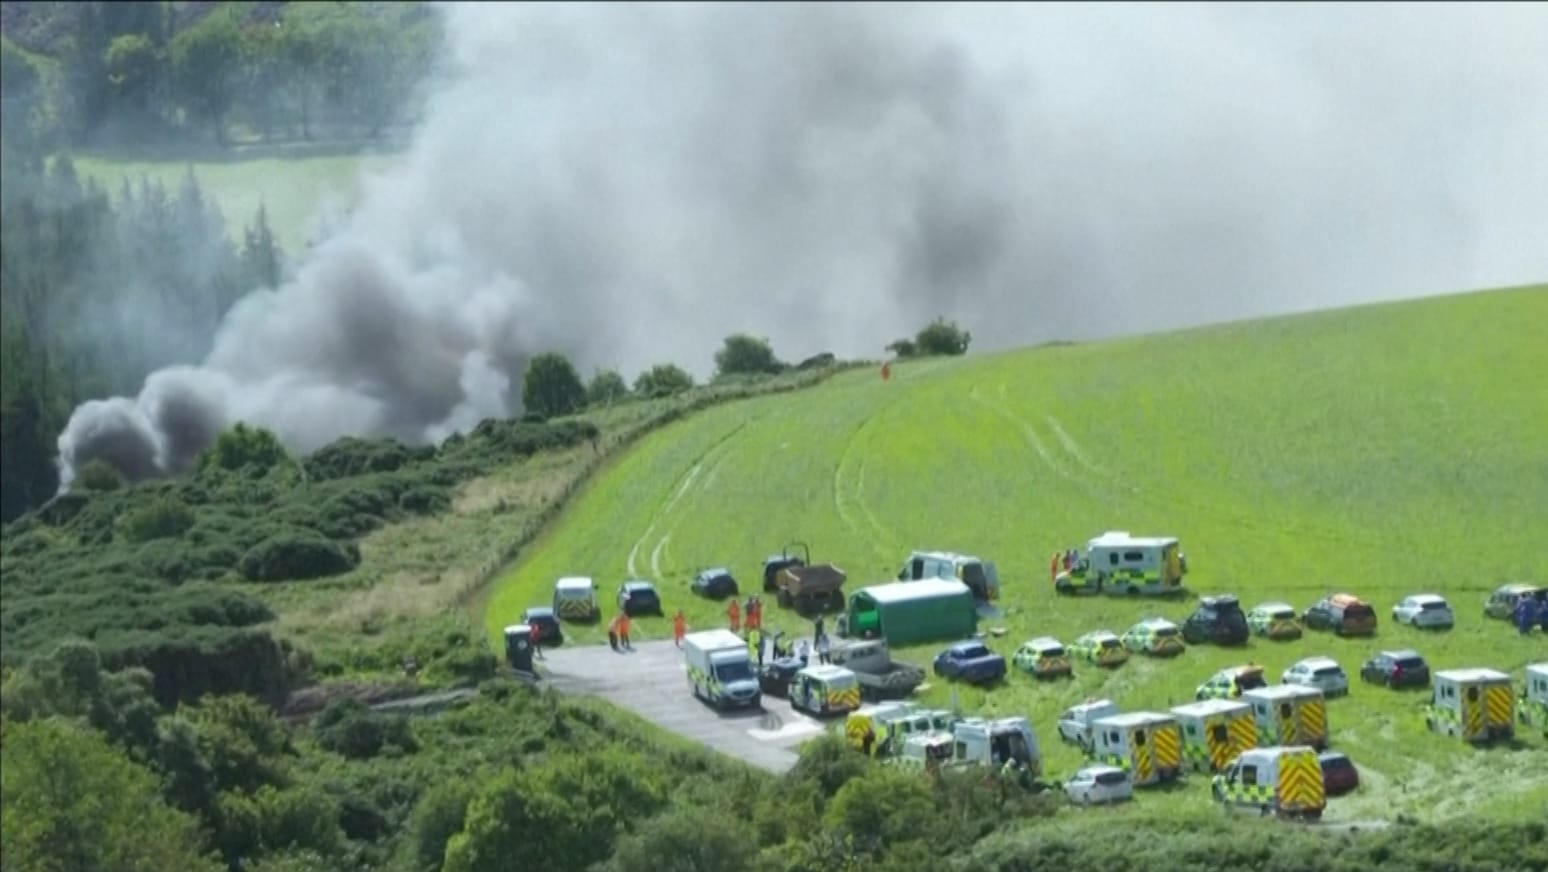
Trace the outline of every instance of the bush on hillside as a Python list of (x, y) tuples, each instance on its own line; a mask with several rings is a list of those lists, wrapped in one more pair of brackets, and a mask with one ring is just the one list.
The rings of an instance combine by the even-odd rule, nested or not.
[(242, 471), (250, 468), (256, 471), (267, 471), (289, 461), (289, 456), (275, 433), (260, 427), (251, 427), (239, 421), (232, 427), (219, 434), (213, 446), (204, 452), (199, 461), (199, 469), (207, 470)]
[(648, 398), (659, 398), (684, 392), (694, 387), (694, 381), (691, 375), (676, 365), (670, 364), (661, 364), (655, 366), (638, 376), (634, 386), (635, 393)]
[(621, 374), (613, 370), (604, 370), (596, 373), (587, 387), (587, 402), (589, 406), (603, 406), (619, 401), (628, 397), (629, 389)]
[(539, 354), (531, 360), (524, 376), (522, 398), (524, 409), (548, 417), (557, 417), (574, 413), (584, 408), (586, 401), (586, 390), (575, 368), (567, 358), (557, 353)]
[(192, 510), (176, 499), (163, 497), (143, 507), (129, 511), (119, 518), (119, 532), (127, 542), (141, 543), (156, 539), (177, 537), (192, 527), (196, 519)]
[(304, 463), (308, 477), (314, 481), (330, 480), (382, 472), (393, 472), (407, 465), (424, 461), (434, 457), (435, 449), (431, 446), (419, 446), (411, 447), (392, 439), (365, 439), (345, 437), (327, 445), (312, 454)]
[(776, 357), (769, 340), (745, 334), (735, 334), (725, 339), (723, 347), (715, 353), (714, 358), (718, 376), (746, 374), (776, 374), (786, 367)]
[(108, 463), (100, 459), (93, 459), (82, 465), (77, 472), (74, 484), (76, 489), (87, 492), (108, 492), (118, 490), (123, 484), (122, 478), (116, 469)]
[(315, 532), (291, 529), (277, 532), (247, 551), (240, 560), (239, 569), (243, 577), (251, 581), (309, 580), (345, 573), (359, 564), (359, 549), (353, 543), (341, 544), (330, 540)]
[(375, 756), (388, 746), (397, 747), (401, 752), (410, 753), (418, 748), (407, 721), (402, 715), (385, 715), (374, 711), (357, 699), (345, 698), (330, 703), (320, 714), (314, 723), (318, 744), (324, 748), (351, 759), (368, 759)]
[(937, 317), (917, 334), (914, 340), (918, 355), (923, 356), (952, 356), (965, 354), (971, 341), (971, 333), (960, 328), (954, 321), (950, 322), (941, 317)]

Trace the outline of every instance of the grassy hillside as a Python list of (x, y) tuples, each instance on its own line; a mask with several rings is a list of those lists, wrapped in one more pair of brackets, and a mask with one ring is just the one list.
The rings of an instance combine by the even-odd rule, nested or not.
[[(1046, 570), (1050, 553), (1108, 529), (1181, 536), (1192, 567), (1187, 583), (1196, 593), (1235, 592), (1247, 606), (1281, 597), (1303, 608), (1329, 591), (1349, 590), (1373, 601), (1383, 622), (1377, 639), (1343, 641), (1316, 634), (1286, 645), (1254, 640), (1247, 651), (1197, 647), (1173, 662), (1134, 660), (1110, 674), (1082, 668), (1073, 683), (1041, 687), (1019, 674), (994, 691), (960, 690), (961, 705), (973, 712), (1032, 715), (1055, 772), (1076, 766), (1079, 757), (1054, 739), (1058, 711), (1089, 696), (1110, 695), (1128, 710), (1159, 709), (1191, 700), (1194, 687), (1219, 668), (1253, 660), (1273, 676), (1302, 656), (1330, 653), (1352, 673), (1377, 649), (1414, 646), (1438, 668), (1484, 665), (1513, 671), (1548, 656), (1548, 640), (1480, 617), (1486, 592), (1507, 579), (1548, 575), (1540, 540), (1548, 508), (1548, 396), (1539, 387), (1548, 366), (1548, 288), (1539, 287), (1352, 309), (1128, 340), (906, 364), (884, 383), (873, 370), (849, 373), (816, 390), (720, 406), (650, 435), (586, 488), (494, 593), (485, 619), (492, 643), (521, 608), (546, 601), (555, 576), (594, 574), (609, 594), (627, 573), (658, 579), (670, 608), (684, 605), (697, 628), (723, 623), (721, 609), (688, 596), (688, 579), (699, 568), (726, 563), (753, 590), (763, 557), (792, 539), (811, 542), (816, 560), (837, 562), (851, 575), (850, 589), (890, 578), (911, 548), (955, 549), (998, 561), (1004, 589), (1007, 634), (989, 642), (1007, 656), (1026, 638), (1050, 632), (1067, 642), (1094, 628), (1121, 631), (1147, 615), (1183, 620), (1192, 604), (1055, 598)], [(1423, 732), (1418, 695), (1360, 688), (1329, 706), (1334, 742), (1363, 768), (1367, 787), (1330, 808), (1330, 817), (1449, 816), (1466, 809), (1532, 816), (1548, 804), (1548, 747), (1533, 739), (1520, 748), (1479, 752)], [(1390, 605), (1405, 594), (1423, 591), (1449, 595), (1459, 615), (1455, 631), (1437, 636), (1389, 626)], [(1206, 805), (1201, 778), (1188, 791), (1145, 798), (1137, 807)], [(771, 606), (768, 623), (794, 631), (808, 626)], [(646, 620), (636, 634), (650, 639), (670, 632), (666, 621)], [(901, 651), (904, 659), (926, 664), (938, 645)], [(954, 690), (937, 682), (923, 696), (947, 704)]]
[(271, 227), (287, 255), (295, 259), (305, 250), (313, 220), (326, 212), (348, 210), (358, 197), (361, 173), (378, 171), (392, 163), (391, 155), (335, 155), (331, 156), (286, 157), (200, 162), (122, 159), (102, 156), (75, 157), (76, 168), (83, 177), (94, 178), (115, 196), (125, 180), (137, 184), (142, 177), (158, 180), (173, 192), (190, 168), (204, 191), (218, 204), (225, 218), (230, 237), (240, 245), (244, 228), (251, 223), (261, 202), (267, 207)]

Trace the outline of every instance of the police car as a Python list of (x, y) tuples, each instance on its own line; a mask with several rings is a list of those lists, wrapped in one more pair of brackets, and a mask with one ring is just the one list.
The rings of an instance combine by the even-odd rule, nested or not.
[(1074, 656), (1102, 666), (1116, 667), (1126, 662), (1129, 656), (1119, 636), (1105, 629), (1095, 631), (1082, 635), (1069, 648)]
[(1298, 614), (1292, 605), (1282, 602), (1267, 602), (1254, 607), (1247, 615), (1248, 624), (1253, 634), (1275, 640), (1294, 640), (1302, 637), (1303, 629)]
[(1069, 656), (1063, 644), (1055, 638), (1046, 636), (1032, 639), (1021, 646), (1013, 655), (1012, 662), (1017, 668), (1027, 672), (1038, 678), (1049, 678), (1072, 675), (1072, 671)]
[(1159, 618), (1145, 619), (1127, 630), (1120, 639), (1126, 650), (1161, 657), (1169, 657), (1182, 653), (1185, 646), (1179, 626), (1171, 621)]
[(1266, 687), (1267, 683), (1263, 676), (1263, 667), (1254, 663), (1220, 670), (1196, 689), (1196, 700), (1202, 700), (1215, 698), (1228, 699), (1240, 697), (1244, 691)]

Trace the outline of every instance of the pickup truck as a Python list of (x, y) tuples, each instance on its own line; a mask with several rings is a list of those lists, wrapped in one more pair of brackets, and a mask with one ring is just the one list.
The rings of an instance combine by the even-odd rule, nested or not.
[(1004, 657), (991, 651), (980, 641), (963, 641), (948, 647), (935, 658), (933, 666), (935, 675), (972, 684), (989, 684), (1004, 678), (1007, 669)]
[(833, 641), (830, 650), (830, 662), (855, 672), (861, 686), (862, 697), (869, 701), (899, 700), (907, 698), (925, 680), (926, 674), (923, 668), (891, 660), (889, 647), (884, 639)]
[(1110, 699), (1093, 700), (1071, 707), (1061, 714), (1057, 726), (1060, 739), (1088, 751), (1093, 747), (1092, 722), (1121, 713), (1119, 707)]

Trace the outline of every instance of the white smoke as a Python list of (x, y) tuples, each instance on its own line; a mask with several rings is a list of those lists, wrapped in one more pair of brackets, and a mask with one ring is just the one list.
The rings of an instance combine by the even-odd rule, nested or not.
[(359, 207), (283, 288), (252, 294), (228, 315), (204, 364), (154, 373), (139, 397), (82, 404), (59, 439), (64, 485), (83, 461), (99, 456), (135, 479), (184, 469), (223, 426), (240, 419), (271, 428), (302, 453), (346, 434), (431, 440), (519, 410), (521, 374), (534, 353), (564, 351), (584, 373), (605, 365), (629, 373), (668, 360), (703, 374), (722, 336), (743, 330), (766, 336), (790, 360), (820, 351), (869, 356), (939, 313), (960, 320), (981, 347), (1159, 329), (1260, 314), (1548, 278), (1548, 162), (1548, 8), (1541, 6), (1074, 6), (472, 4), (447, 7), (449, 74), (403, 160), (366, 183)]

